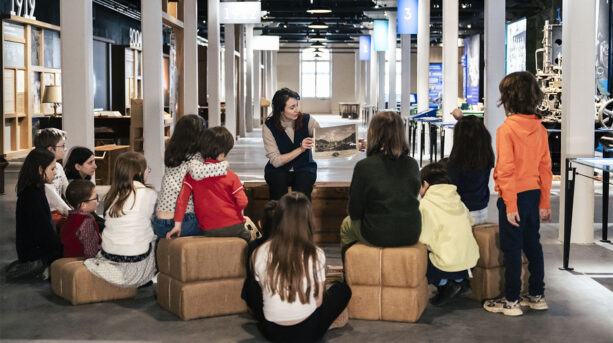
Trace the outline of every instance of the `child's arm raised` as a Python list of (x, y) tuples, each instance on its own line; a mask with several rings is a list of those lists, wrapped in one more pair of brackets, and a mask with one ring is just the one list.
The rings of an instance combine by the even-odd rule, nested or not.
[(192, 178), (197, 181), (205, 178), (212, 177), (227, 175), (228, 170), (228, 162), (224, 161), (217, 163), (204, 163), (196, 159), (192, 159), (187, 162), (187, 171)]
[(177, 234), (177, 237), (180, 237), (181, 231), (181, 224), (183, 220), (189, 199), (192, 193), (192, 189), (189, 183), (189, 175), (186, 175), (184, 179), (183, 185), (180, 193), (177, 199), (174, 218), (175, 224), (173, 229), (167, 233), (166, 238), (169, 239), (174, 235)]

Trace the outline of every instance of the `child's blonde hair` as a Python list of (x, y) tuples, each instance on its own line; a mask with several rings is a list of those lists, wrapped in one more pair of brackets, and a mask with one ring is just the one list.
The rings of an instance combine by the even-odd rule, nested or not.
[(109, 214), (111, 218), (124, 216), (123, 207), (130, 194), (135, 193), (133, 180), (145, 184), (144, 175), (147, 168), (147, 163), (143, 154), (135, 152), (125, 152), (118, 156), (115, 164), (114, 177), (111, 187), (104, 200), (104, 212)]

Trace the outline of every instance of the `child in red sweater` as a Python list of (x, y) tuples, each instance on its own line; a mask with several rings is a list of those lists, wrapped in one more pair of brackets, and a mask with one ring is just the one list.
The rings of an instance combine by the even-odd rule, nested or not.
[[(242, 214), (242, 210), (246, 207), (248, 200), (238, 176), (234, 173), (228, 170), (227, 175), (206, 178), (199, 181), (193, 180), (189, 174), (185, 176), (182, 188), (177, 201), (175, 213), (175, 227), (165, 237), (170, 238), (174, 235), (180, 236), (182, 219), (184, 215), (190, 195), (193, 194), (195, 212), (199, 225), (202, 230), (202, 235), (212, 237), (240, 237), (249, 242), (251, 236), (250, 231), (244, 227), (246, 220)], [(230, 132), (225, 127), (214, 127), (205, 131), (200, 138), (201, 153), (206, 163), (217, 163), (225, 161), (227, 155), (233, 146), (234, 140)]]
[(61, 240), (64, 247), (64, 257), (78, 257), (91, 258), (95, 256), (100, 249), (101, 239), (97, 223), (91, 213), (95, 211), (99, 203), (98, 198), (94, 184), (88, 180), (80, 179), (76, 179), (69, 184), (66, 190), (66, 197), (69, 203), (73, 208), (66, 221), (61, 228)]

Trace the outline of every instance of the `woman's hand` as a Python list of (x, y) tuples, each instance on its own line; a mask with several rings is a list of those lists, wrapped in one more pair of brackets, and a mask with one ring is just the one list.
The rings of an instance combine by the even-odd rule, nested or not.
[(548, 222), (551, 220), (551, 209), (539, 209), (539, 212), (541, 221)]
[(301, 147), (303, 151), (310, 149), (312, 149), (314, 145), (314, 139), (310, 137), (309, 137), (302, 139)]
[(463, 117), (463, 111), (457, 108), (453, 110), (452, 110), (450, 114), (454, 117), (454, 119), (458, 120)]
[(166, 239), (171, 239), (174, 234), (176, 234), (178, 238), (179, 237), (181, 236), (181, 222), (175, 222), (175, 225), (172, 230), (167, 233), (166, 235)]

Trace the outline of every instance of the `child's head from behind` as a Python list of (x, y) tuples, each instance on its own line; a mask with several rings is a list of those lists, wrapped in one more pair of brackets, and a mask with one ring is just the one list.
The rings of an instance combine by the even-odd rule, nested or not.
[(172, 135), (165, 150), (164, 160), (166, 167), (176, 167), (193, 155), (199, 152), (198, 140), (204, 130), (204, 121), (199, 115), (190, 114), (182, 117), (177, 121)]
[(398, 113), (390, 111), (384, 111), (376, 114), (372, 119), (369, 126), (367, 137), (367, 157), (377, 153), (383, 153), (388, 159), (397, 159), (404, 155), (408, 155), (409, 149), (402, 119)]
[(233, 147), (234, 143), (234, 139), (228, 129), (218, 126), (205, 130), (200, 138), (200, 147), (203, 158), (214, 159), (224, 161), (228, 154)]
[(433, 185), (442, 184), (450, 184), (451, 182), (449, 177), (445, 165), (442, 163), (439, 162), (435, 163), (431, 163), (422, 168), (420, 172), (421, 187), (419, 192), (422, 197), (425, 195), (429, 187)]
[(36, 148), (29, 153), (24, 161), (18, 177), (18, 181), (16, 186), (17, 194), (21, 194), (23, 190), (29, 187), (34, 187), (44, 192), (44, 184), (48, 183), (52, 183), (56, 172), (55, 157), (53, 153), (46, 149), (42, 149)]
[(56, 160), (62, 160), (65, 154), (65, 148), (66, 132), (56, 128), (45, 128), (37, 131), (34, 138), (34, 145), (36, 148), (47, 149), (54, 153)]
[(87, 180), (76, 179), (71, 182), (66, 189), (66, 197), (69, 204), (76, 210), (83, 212), (91, 212), (95, 211), (98, 205), (98, 197), (93, 183)]
[(133, 182), (136, 181), (145, 184), (148, 176), (148, 169), (147, 162), (143, 154), (135, 152), (126, 152), (119, 155), (116, 161), (113, 181), (104, 201), (104, 211), (109, 213), (110, 217), (119, 217), (123, 215), (123, 206), (128, 197), (135, 191)]
[(95, 160), (94, 152), (87, 148), (80, 146), (76, 146), (69, 151), (68, 158), (65, 164), (65, 171), (67, 179), (91, 179), (97, 167)]
[(491, 135), (483, 123), (483, 119), (472, 115), (460, 118), (455, 125), (453, 133), (453, 146), (449, 158), (451, 165), (458, 170), (486, 170), (494, 167), (495, 157), (493, 152)]
[(540, 119), (537, 109), (541, 103), (544, 96), (533, 74), (525, 71), (511, 73), (503, 78), (499, 85), (501, 97), (499, 101), (499, 106), (503, 104), (506, 115), (517, 114), (536, 114)]
[(259, 221), (259, 226), (262, 233), (262, 237), (265, 241), (271, 236), (275, 226), (275, 216), (278, 211), (279, 207), (279, 201), (275, 200), (270, 200), (272, 201), (267, 202), (264, 208), (263, 213)]
[[(317, 280), (316, 266), (317, 256), (317, 248), (313, 241), (313, 220), (310, 200), (303, 193), (297, 192), (291, 192), (280, 198), (278, 208), (276, 212), (274, 222), (275, 226), (270, 239), (270, 259), (267, 268), (266, 284), (274, 294), (279, 294), (282, 300), (292, 303), (297, 300), (304, 304), (308, 303), (311, 295), (318, 295), (318, 282), (324, 280)], [(309, 287), (311, 283), (315, 283), (315, 287)]]

